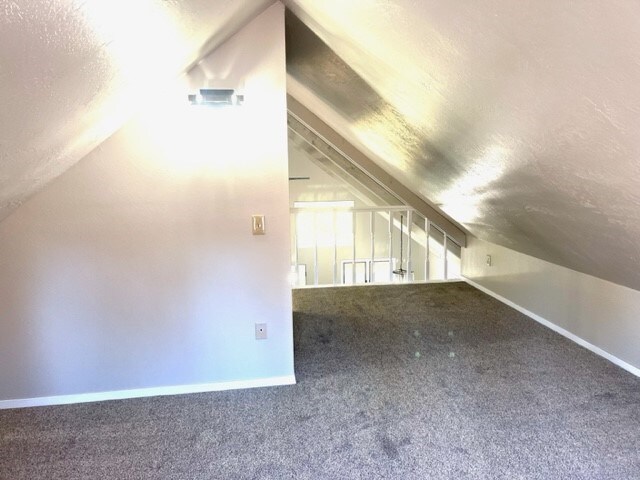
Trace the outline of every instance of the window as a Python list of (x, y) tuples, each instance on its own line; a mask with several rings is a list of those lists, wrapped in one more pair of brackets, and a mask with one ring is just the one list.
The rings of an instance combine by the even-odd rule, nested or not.
[(316, 243), (318, 247), (338, 246), (350, 246), (353, 241), (353, 215), (348, 209), (354, 208), (354, 201), (328, 201), (306, 202), (294, 202), (294, 208), (305, 209), (296, 213), (296, 231), (298, 248), (305, 248), (314, 247)]

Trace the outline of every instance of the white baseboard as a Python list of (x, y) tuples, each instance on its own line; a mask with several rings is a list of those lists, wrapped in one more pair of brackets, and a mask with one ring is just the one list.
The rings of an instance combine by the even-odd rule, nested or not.
[(316, 289), (333, 288), (341, 288), (369, 286), (392, 286), (405, 285), (428, 284), (454, 283), (467, 281), (461, 277), (438, 280), (436, 279), (424, 281), (400, 282), (381, 282), (350, 284), (338, 284), (308, 285), (292, 286), (292, 290)]
[(473, 281), (463, 276), (462, 279), (472, 286), (491, 296), (496, 299), (545, 326), (585, 348), (606, 359), (636, 376), (640, 378), (640, 369), (630, 364), (607, 352), (548, 320), (534, 313), (504, 297)]
[(30, 398), (6, 400), (0, 400), (0, 409), (21, 408), (27, 407), (59, 405), (114, 400), (157, 396), (186, 394), (261, 387), (289, 385), (296, 384), (295, 375), (286, 375), (288, 376), (273, 377), (245, 380), (201, 384), (158, 387), (90, 393)]

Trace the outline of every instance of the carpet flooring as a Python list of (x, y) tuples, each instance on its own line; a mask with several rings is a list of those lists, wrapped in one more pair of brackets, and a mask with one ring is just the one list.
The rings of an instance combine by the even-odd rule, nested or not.
[(295, 358), (298, 384), (293, 386), (0, 411), (0, 479), (12, 479), (472, 479), (640, 479), (640, 380), (464, 283), (381, 286), (296, 290), (294, 296)]

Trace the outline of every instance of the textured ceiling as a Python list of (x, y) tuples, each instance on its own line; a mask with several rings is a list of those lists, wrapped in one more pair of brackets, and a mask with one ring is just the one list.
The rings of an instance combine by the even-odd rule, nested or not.
[(479, 0), (471, 2), (360, 0), (293, 0), (285, 2), (305, 24), (288, 17), (288, 68), (290, 93), (391, 173), (479, 237), (589, 274), (640, 290), (640, 48), (640, 2), (628, 0), (604, 2)]
[[(613, 0), (605, 2), (483, 0), (456, 2), (433, 0), (288, 0), (284, 1), (322, 41), (302, 25), (289, 19), (289, 92), (405, 184), (481, 238), (640, 290), (640, 4), (634, 0)], [(268, 0), (0, 0), (0, 221), (36, 190), (72, 165), (116, 130), (135, 109), (272, 1)]]
[(178, 77), (191, 63), (232, 34), (273, 0), (91, 0), (0, 0), (0, 221), (40, 187), (67, 169), (111, 134), (138, 108)]

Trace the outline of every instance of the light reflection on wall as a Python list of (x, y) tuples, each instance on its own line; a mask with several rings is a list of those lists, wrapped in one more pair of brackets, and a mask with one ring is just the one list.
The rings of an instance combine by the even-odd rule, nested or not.
[(502, 146), (494, 145), (487, 150), (453, 185), (440, 196), (441, 209), (453, 218), (462, 223), (472, 222), (478, 218), (480, 214), (478, 205), (482, 204), (487, 196), (491, 194), (489, 186), (504, 175), (507, 156), (510, 152)]
[[(107, 50), (115, 63), (128, 81), (141, 83), (164, 71), (173, 66), (171, 62), (190, 54), (189, 47), (185, 39), (185, 33), (172, 15), (168, 7), (163, 6), (163, 2), (148, 0), (129, 1), (125, 0), (88, 0), (79, 3), (91, 28), (107, 46)], [(139, 60), (144, 58), (144, 64)]]
[(78, 153), (85, 155), (95, 146), (110, 136), (128, 120), (132, 114), (161, 96), (164, 91), (174, 83), (177, 69), (182, 67), (182, 62), (191, 55), (193, 46), (189, 44), (189, 32), (176, 21), (168, 3), (146, 0), (129, 1), (123, 0), (72, 0), (84, 17), (87, 26), (100, 43), (100, 51), (95, 54), (104, 56), (109, 60), (104, 64), (109, 66), (102, 74), (108, 81), (103, 92), (95, 97), (87, 109), (77, 112), (72, 124), (84, 126), (70, 140), (60, 155), (61, 159)]
[(243, 117), (243, 106), (210, 107), (188, 105), (186, 93), (181, 92), (170, 97), (168, 101), (162, 102), (148, 109), (138, 122), (139, 132), (156, 148), (157, 156), (152, 159), (154, 168), (165, 170), (169, 175), (180, 177), (190, 177), (210, 173), (226, 174), (229, 170), (248, 169), (255, 156), (248, 153), (247, 147), (256, 150), (257, 144), (244, 140)]
[[(409, 171), (412, 161), (407, 152), (407, 145), (419, 144), (419, 140), (401, 120), (396, 111), (389, 104), (385, 104), (384, 108), (374, 114), (368, 115), (359, 120), (353, 128), (355, 134), (360, 142), (376, 156), (386, 161), (394, 167), (402, 171)], [(402, 145), (397, 144), (392, 140), (398, 138), (403, 139)]]

